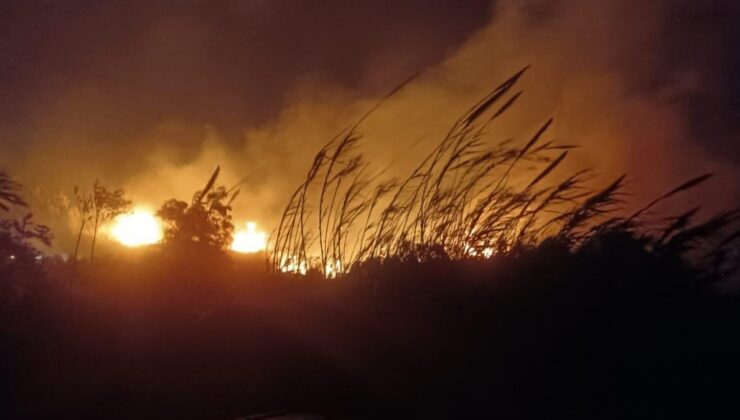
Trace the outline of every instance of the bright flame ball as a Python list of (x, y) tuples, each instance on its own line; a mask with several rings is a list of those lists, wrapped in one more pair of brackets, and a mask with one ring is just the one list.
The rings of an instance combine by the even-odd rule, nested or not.
[(161, 225), (159, 221), (151, 212), (141, 209), (137, 209), (131, 213), (118, 216), (111, 230), (111, 234), (117, 241), (126, 246), (133, 247), (154, 244), (160, 241), (163, 237)]
[(246, 228), (237, 232), (234, 236), (231, 248), (233, 251), (241, 253), (253, 253), (263, 251), (267, 248), (267, 236), (264, 232), (258, 231), (256, 223), (252, 222), (246, 222)]

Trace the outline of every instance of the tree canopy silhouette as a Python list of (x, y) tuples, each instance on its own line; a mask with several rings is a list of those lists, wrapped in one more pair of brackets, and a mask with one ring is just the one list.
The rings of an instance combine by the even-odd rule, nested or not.
[(29, 275), (34, 276), (39, 274), (36, 259), (40, 254), (33, 244), (34, 241), (50, 247), (52, 237), (50, 229), (46, 226), (34, 222), (32, 213), (28, 212), (28, 207), (20, 193), (21, 185), (13, 180), (6, 173), (0, 172), (0, 279), (12, 279)]
[(131, 204), (131, 200), (125, 199), (124, 191), (120, 188), (112, 191), (108, 189), (97, 181), (96, 181), (93, 188), (92, 199), (92, 219), (93, 223), (92, 238), (90, 253), (90, 260), (94, 260), (94, 253), (98, 231), (101, 225), (117, 216), (130, 210)]
[(217, 167), (205, 187), (195, 193), (190, 204), (184, 201), (173, 199), (167, 200), (156, 213), (165, 223), (163, 244), (167, 247), (190, 248), (195, 247), (222, 250), (227, 248), (231, 243), (234, 230), (231, 214), (231, 204), (238, 194), (238, 190), (231, 192), (222, 186), (214, 187), (220, 168)]
[(97, 180), (94, 182), (92, 192), (86, 194), (80, 191), (78, 187), (75, 187), (74, 192), (77, 205), (77, 209), (80, 219), (80, 228), (78, 233), (73, 256), (73, 260), (77, 260), (81, 238), (85, 228), (90, 223), (92, 224), (90, 254), (90, 260), (94, 260), (94, 255), (97, 237), (100, 228), (103, 224), (121, 214), (125, 213), (130, 210), (131, 204), (131, 200), (126, 199), (123, 189), (110, 190)]

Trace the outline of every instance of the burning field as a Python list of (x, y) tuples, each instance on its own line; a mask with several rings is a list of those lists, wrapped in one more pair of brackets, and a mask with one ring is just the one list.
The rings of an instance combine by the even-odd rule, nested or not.
[(740, 319), (740, 205), (738, 191), (737, 54), (732, 52), (740, 9), (731, 1), (537, 1), (399, 2), (200, 2), (91, 5), (75, 0), (63, 4), (11, 1), (0, 5), (2, 67), (0, 116), (0, 405), (4, 418), (183, 418), (206, 419), (279, 418), (593, 418), (738, 417), (734, 396), (740, 391), (740, 341), (733, 332)]

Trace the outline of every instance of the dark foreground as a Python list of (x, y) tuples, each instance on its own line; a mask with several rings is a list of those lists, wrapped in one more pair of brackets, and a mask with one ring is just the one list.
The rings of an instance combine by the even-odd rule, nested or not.
[(738, 418), (740, 388), (740, 303), (735, 295), (717, 293), (681, 263), (640, 253), (584, 250), (574, 255), (555, 247), (543, 247), (521, 256), (473, 262), (390, 263), (364, 269), (345, 279), (270, 278), (260, 272), (259, 262), (220, 260), (171, 260), (147, 255), (136, 260), (100, 262), (96, 267), (54, 268), (47, 280), (37, 282), (26, 297), (10, 299), (6, 289), (2, 310), (2, 418), (125, 418), (232, 419), (270, 412), (314, 413), (337, 418), (449, 417), (499, 415), (503, 418), (676, 418)]

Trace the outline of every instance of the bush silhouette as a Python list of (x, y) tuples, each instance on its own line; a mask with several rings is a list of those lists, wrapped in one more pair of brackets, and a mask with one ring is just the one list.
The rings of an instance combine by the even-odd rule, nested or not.
[(43, 273), (38, 266), (38, 259), (42, 256), (35, 246), (40, 245), (50, 246), (52, 237), (49, 228), (34, 222), (32, 213), (28, 212), (28, 207), (20, 193), (21, 185), (11, 179), (7, 174), (0, 172), (0, 283), (0, 293), (3, 297), (0, 301), (6, 304), (15, 298), (29, 293), (29, 289), (39, 277), (43, 277)]
[(234, 192), (227, 191), (225, 187), (213, 187), (219, 172), (219, 168), (217, 168), (203, 190), (195, 193), (190, 205), (183, 201), (173, 199), (165, 202), (156, 214), (165, 222), (164, 241), (164, 247), (180, 249), (215, 250), (224, 250), (230, 246), (234, 229), (231, 217), (231, 203), (238, 193), (238, 189)]

